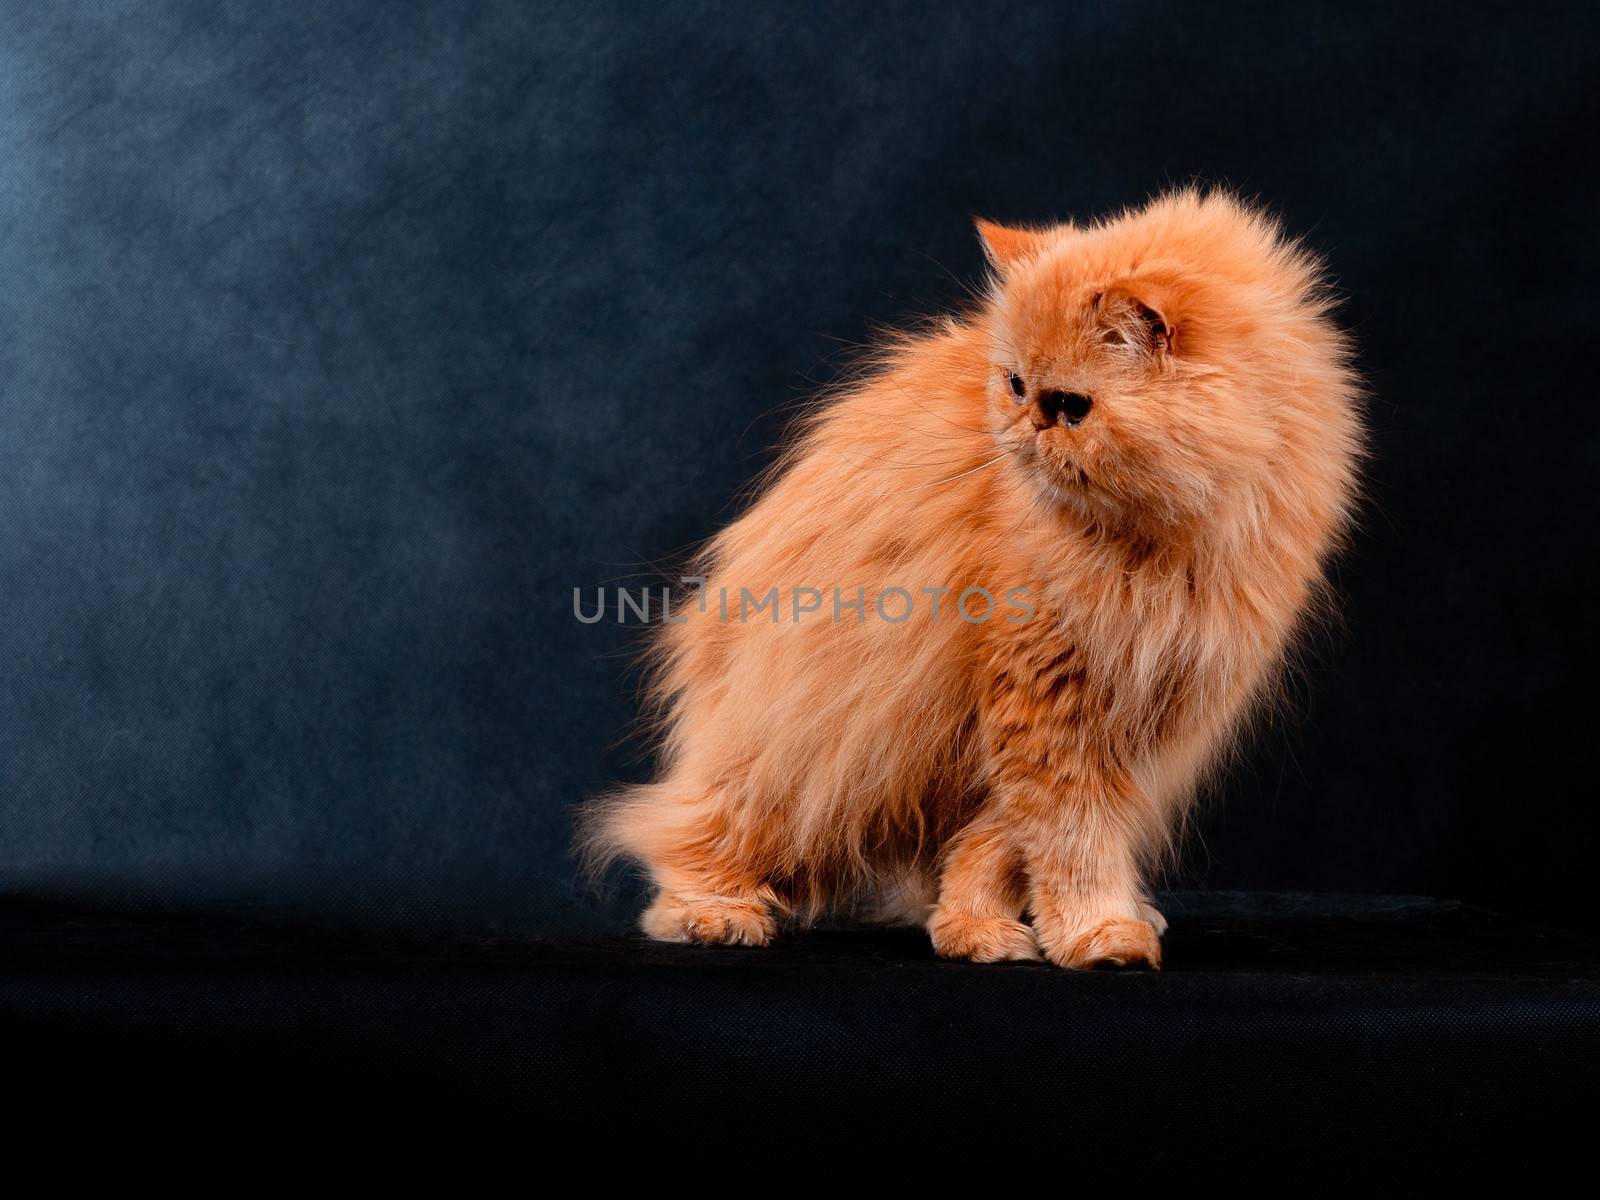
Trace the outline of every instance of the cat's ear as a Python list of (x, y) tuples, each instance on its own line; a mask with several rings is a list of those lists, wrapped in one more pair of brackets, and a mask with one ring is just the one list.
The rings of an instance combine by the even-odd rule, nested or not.
[(1159, 282), (1141, 281), (1114, 285), (1097, 294), (1094, 300), (1095, 314), (1106, 342), (1129, 346), (1147, 353), (1159, 355), (1175, 353), (1178, 345), (1180, 296), (1177, 290)]
[(981, 240), (985, 253), (992, 267), (1001, 274), (1017, 263), (1035, 254), (1044, 243), (1045, 233), (1027, 228), (1003, 226), (978, 217), (973, 219)]

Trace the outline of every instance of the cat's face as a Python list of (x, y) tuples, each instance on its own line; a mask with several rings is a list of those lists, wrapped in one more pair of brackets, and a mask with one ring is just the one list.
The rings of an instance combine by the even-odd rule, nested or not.
[(988, 318), (992, 353), (987, 392), (999, 446), (1013, 454), (1042, 500), (1108, 526), (1174, 526), (1201, 521), (1271, 463), (1283, 443), (1283, 414), (1273, 392), (1293, 371), (1294, 312), (1276, 312), (1304, 283), (1271, 289), (1271, 276), (1286, 264), (1249, 261), (1255, 239), (1234, 231), (1125, 220), (1087, 230), (1017, 231), (979, 223), (998, 276)]

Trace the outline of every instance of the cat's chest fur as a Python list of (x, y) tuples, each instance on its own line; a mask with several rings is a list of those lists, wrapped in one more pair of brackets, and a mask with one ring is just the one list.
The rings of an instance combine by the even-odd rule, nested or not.
[(1128, 566), (1102, 555), (1082, 555), (1039, 577), (1032, 620), (992, 628), (984, 668), (991, 676), (984, 687), (993, 702), (1027, 710), (1027, 718), (1059, 731), (1071, 730), (1133, 760), (1158, 751), (1165, 742), (1183, 738), (1241, 690), (1241, 677), (1257, 672), (1253, 648), (1259, 640), (1240, 627), (1243, 618), (1227, 589), (1208, 585), (1181, 561)]

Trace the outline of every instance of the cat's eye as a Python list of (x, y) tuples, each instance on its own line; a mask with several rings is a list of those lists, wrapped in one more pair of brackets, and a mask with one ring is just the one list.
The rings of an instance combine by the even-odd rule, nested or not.
[(1023, 379), (1015, 372), (1009, 373), (1009, 386), (1015, 398), (1020, 402), (1026, 395), (1026, 385)]

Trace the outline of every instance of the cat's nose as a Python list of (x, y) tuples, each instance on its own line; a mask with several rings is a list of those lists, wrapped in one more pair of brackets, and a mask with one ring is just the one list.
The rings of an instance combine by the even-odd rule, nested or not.
[(1033, 418), (1036, 428), (1043, 429), (1059, 422), (1069, 427), (1076, 427), (1087, 417), (1093, 406), (1092, 398), (1081, 394), (1050, 390), (1041, 390), (1038, 395)]

